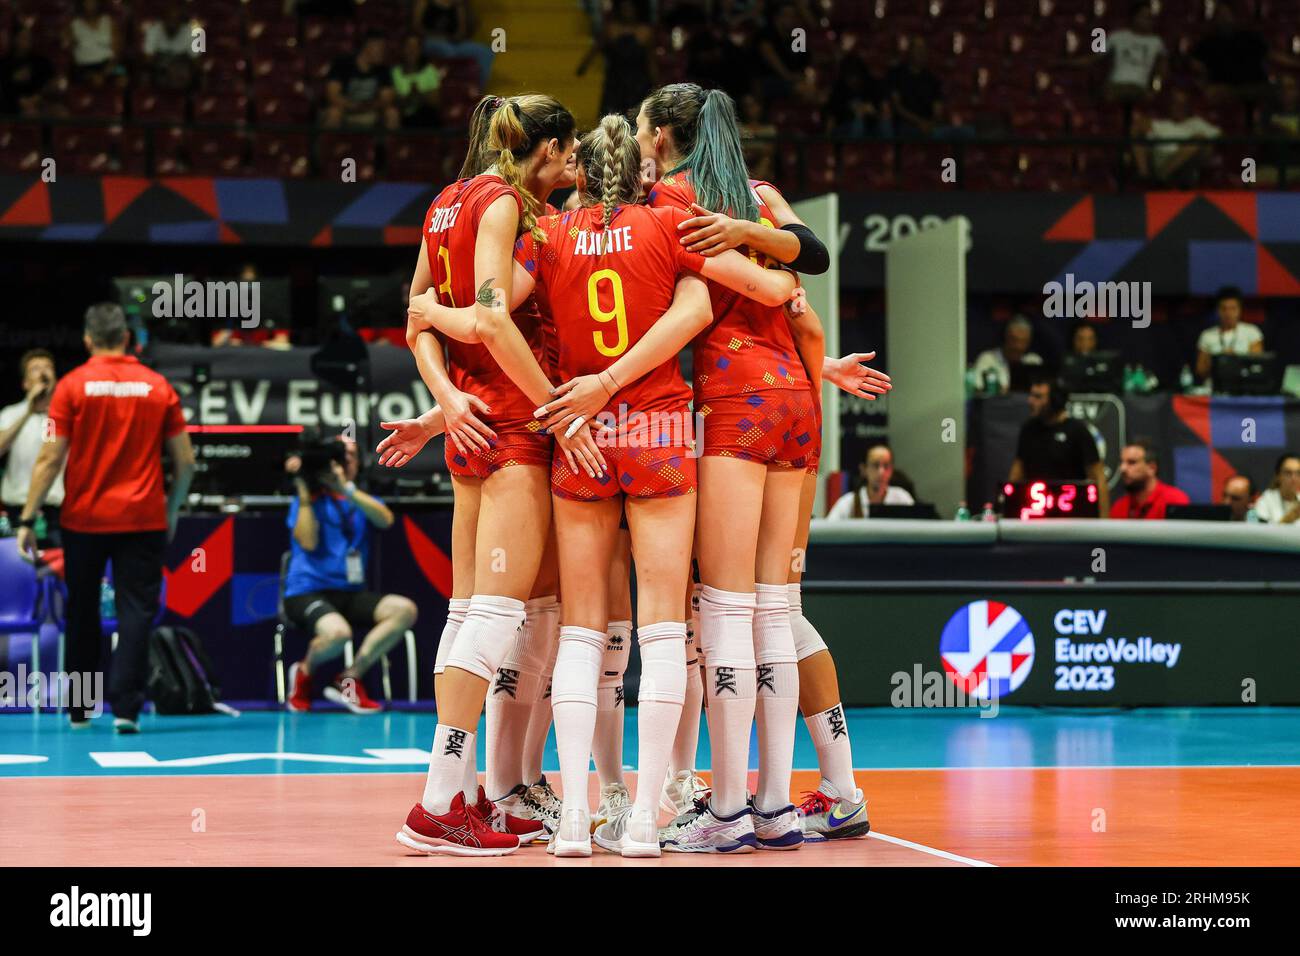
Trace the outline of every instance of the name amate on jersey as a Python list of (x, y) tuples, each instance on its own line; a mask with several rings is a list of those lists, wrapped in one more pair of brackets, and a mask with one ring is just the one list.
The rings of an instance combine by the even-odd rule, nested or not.
[(598, 230), (579, 230), (576, 238), (574, 250), (574, 255), (600, 255), (608, 253), (630, 251), (632, 247), (631, 226)]

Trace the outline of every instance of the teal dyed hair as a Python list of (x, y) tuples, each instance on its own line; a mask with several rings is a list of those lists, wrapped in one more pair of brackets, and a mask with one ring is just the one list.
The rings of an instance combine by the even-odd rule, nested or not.
[(681, 160), (678, 168), (689, 170), (698, 204), (712, 211), (725, 213), (736, 218), (758, 221), (758, 207), (753, 195), (741, 145), (734, 101), (722, 90), (704, 90), (694, 83), (678, 83), (663, 87), (650, 94), (642, 104), (651, 125), (671, 129)]

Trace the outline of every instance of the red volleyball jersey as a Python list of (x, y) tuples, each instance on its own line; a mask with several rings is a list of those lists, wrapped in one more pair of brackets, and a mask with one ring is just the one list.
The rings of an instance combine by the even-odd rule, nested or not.
[[(537, 280), (537, 298), (543, 314), (555, 330), (558, 347), (557, 375), (561, 381), (606, 369), (640, 339), (670, 306), (678, 277), (683, 271), (698, 272), (703, 266), (703, 257), (686, 251), (678, 242), (676, 224), (687, 216), (676, 209), (653, 210), (637, 204), (617, 208), (608, 227), (602, 227), (602, 207), (588, 207), (548, 217), (541, 222), (548, 238), (540, 247), (527, 233), (516, 244), (516, 258)], [(607, 411), (622, 403), (639, 412), (682, 410), (691, 398), (675, 356), (616, 394)]]
[[(511, 196), (523, 208), (518, 194), (496, 175), (483, 174), (448, 185), (435, 199), (425, 216), (424, 233), (428, 257), (437, 297), (441, 304), (453, 307), (473, 306), (475, 300), (474, 255), (479, 223), (489, 206), (503, 195)], [(490, 422), (498, 423), (533, 418), (534, 405), (499, 366), (485, 345), (459, 342), (440, 336), (446, 344), (449, 363), (449, 377), (456, 388), (479, 397), (491, 407)], [(542, 330), (536, 314), (520, 309), (512, 315), (539, 362), (545, 368)]]
[[(765, 306), (717, 284), (709, 282), (715, 322), (695, 340), (694, 353), (695, 396), (697, 400), (717, 396), (745, 394), (756, 390), (774, 388), (808, 389), (810, 384), (795, 346), (792, 333), (782, 307)], [(697, 200), (688, 170), (679, 170), (660, 179), (648, 197), (648, 205), (686, 210)], [(750, 180), (750, 187), (758, 206), (760, 224), (774, 227), (772, 214), (757, 192), (757, 186), (772, 186), (765, 181)], [(760, 253), (751, 253), (743, 247), (737, 250), (748, 255), (761, 266), (776, 268), (781, 266)]]

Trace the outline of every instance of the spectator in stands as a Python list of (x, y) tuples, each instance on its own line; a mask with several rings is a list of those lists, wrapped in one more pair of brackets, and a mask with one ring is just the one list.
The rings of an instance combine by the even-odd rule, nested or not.
[(1059, 381), (1042, 376), (1032, 384), (1029, 393), (1030, 418), (1020, 428), (1015, 456), (1007, 479), (1014, 484), (1029, 481), (1070, 481), (1089, 480), (1097, 486), (1099, 497), (1099, 515), (1106, 516), (1109, 511), (1109, 493), (1104, 467), (1100, 460), (1095, 439), (1085, 424), (1068, 416), (1065, 405), (1066, 397)]
[(182, 5), (173, 1), (165, 9), (161, 19), (149, 21), (146, 25), (142, 45), (142, 52), (153, 74), (154, 82), (161, 88), (173, 90), (187, 90), (192, 81), (193, 27)]
[(1226, 0), (1217, 0), (1213, 17), (1205, 33), (1192, 50), (1191, 64), (1198, 77), (1209, 85), (1207, 91), (1212, 100), (1234, 98), (1255, 101), (1267, 94), (1268, 82), (1266, 67), (1269, 56), (1268, 44), (1263, 35), (1252, 27), (1239, 25), (1231, 4)]
[[(118, 733), (135, 733), (146, 694), (149, 637), (159, 606), (165, 546), (175, 529), (194, 471), (194, 455), (177, 395), (170, 382), (126, 353), (130, 338), (124, 311), (113, 302), (93, 306), (86, 312), (84, 342), (91, 358), (56, 384), (48, 413), (54, 424), (54, 439), (43, 443), (34, 468), (28, 498), (19, 520), (18, 549), (36, 557), (34, 521), (66, 462), (64, 502), (61, 517), (67, 599), (67, 671), (74, 673), (99, 672), (103, 637), (100, 613), (100, 588), (109, 561), (112, 565), (119, 638), (110, 670), (110, 696)], [(162, 462), (164, 447), (174, 463), (171, 490), (165, 495)], [(79, 706), (69, 714), (73, 727), (86, 727), (90, 714)]]
[(826, 517), (832, 520), (869, 517), (871, 505), (910, 505), (915, 503), (912, 495), (901, 487), (890, 484), (894, 471), (892, 451), (885, 442), (877, 442), (867, 449), (863, 462), (858, 465), (859, 483), (855, 490), (845, 494), (836, 501)]
[[(1014, 378), (1020, 378), (1029, 372), (1028, 366), (1040, 367), (1044, 364), (1041, 356), (1030, 350), (1033, 334), (1032, 324), (1024, 316), (1016, 315), (1005, 325), (1002, 347), (980, 352), (972, 366), (977, 391), (985, 392), (990, 375), (996, 380), (999, 392), (1005, 395), (1012, 387)], [(1016, 382), (1018, 388), (1023, 389), (1024, 385)]]
[(872, 73), (867, 63), (860, 56), (849, 56), (842, 63), (834, 86), (828, 99), (827, 132), (837, 137), (858, 138), (892, 133), (892, 124), (889, 119), (889, 107), (884, 101), (882, 84)]
[(777, 127), (767, 120), (763, 106), (758, 96), (748, 92), (739, 102), (741, 140), (747, 167), (751, 178), (770, 181), (776, 178), (776, 157)]
[(69, 22), (65, 42), (71, 51), (76, 77), (99, 84), (109, 77), (119, 77), (123, 72), (120, 64), (121, 42), (116, 22), (102, 7), (100, 0), (80, 0), (78, 12)]
[[(1201, 169), (1212, 156), (1212, 148), (1205, 142), (1220, 138), (1221, 129), (1192, 112), (1190, 100), (1185, 90), (1174, 90), (1169, 97), (1167, 113), (1162, 118), (1135, 113), (1133, 120), (1133, 137), (1162, 142), (1135, 146), (1133, 152), (1136, 171), (1139, 177), (1183, 188), (1193, 188), (1199, 180)], [(1187, 142), (1166, 142), (1162, 140), (1191, 140)]]
[(1218, 324), (1201, 332), (1197, 344), (1196, 375), (1204, 380), (1211, 375), (1213, 356), (1226, 354), (1239, 355), (1263, 352), (1263, 335), (1258, 326), (1242, 321), (1243, 303), (1241, 291), (1235, 287), (1223, 287), (1215, 295), (1215, 306)]
[(1154, 29), (1154, 19), (1149, 2), (1138, 2), (1133, 8), (1128, 27), (1111, 32), (1106, 39), (1106, 48), (1112, 60), (1104, 95), (1108, 101), (1129, 103), (1146, 99), (1151, 92), (1154, 78), (1163, 76), (1167, 53), (1164, 42)]
[(1293, 187), (1300, 178), (1300, 87), (1294, 77), (1288, 74), (1283, 74), (1278, 78), (1275, 102), (1262, 118), (1259, 131), (1268, 136), (1286, 139), (1286, 144), (1265, 144), (1257, 174), (1258, 184), (1266, 186), (1276, 186), (1281, 182), (1282, 166), (1286, 163), (1286, 184)]
[(1300, 456), (1288, 453), (1280, 457), (1275, 466), (1275, 475), (1273, 486), (1261, 493), (1255, 504), (1256, 515), (1261, 521), (1274, 524), (1292, 524), (1300, 519)]
[(372, 128), (381, 124), (389, 130), (399, 128), (401, 118), (396, 103), (390, 72), (386, 65), (386, 42), (382, 33), (371, 31), (366, 34), (359, 51), (354, 57), (341, 57), (333, 65), (328, 75), (325, 91), (326, 105), (322, 112), (321, 123), (330, 129), (342, 126)]
[(38, 116), (49, 111), (51, 82), (55, 76), (54, 66), (49, 59), (34, 50), (32, 27), (23, 24), (13, 36), (11, 50), (0, 62), (0, 115)]
[[(808, 95), (806, 71), (811, 64), (806, 43), (807, 31), (816, 28), (817, 22), (803, 3), (784, 2), (770, 10), (767, 26), (761, 33), (758, 44), (759, 59), (763, 68), (759, 76), (761, 92), (765, 100), (784, 99), (798, 94)], [(798, 44), (796, 30), (803, 30), (804, 43)]]
[(604, 19), (600, 33), (593, 37), (592, 45), (576, 69), (576, 74), (581, 77), (598, 56), (604, 56), (605, 65), (600, 110), (602, 116), (614, 113), (623, 114), (635, 109), (655, 85), (651, 53), (654, 42), (654, 33), (645, 16), (638, 10), (636, 0), (620, 0)]
[[(36, 459), (48, 435), (50, 426), (47, 414), (57, 380), (53, 355), (44, 349), (34, 349), (25, 353), (20, 360), (21, 382), (25, 395), (24, 400), (0, 409), (0, 457), (5, 459), (3, 479), (0, 483), (0, 499), (11, 519), (18, 517), (27, 500)], [(57, 538), (60, 508), (64, 497), (63, 473), (60, 469), (46, 497), (43, 509), (51, 537)]]
[(754, 81), (757, 64), (748, 45), (749, 30), (743, 21), (725, 22), (713, 25), (702, 25), (691, 27), (684, 48), (687, 65), (687, 75), (706, 89), (723, 89), (739, 103), (757, 87)]
[(324, 696), (357, 714), (373, 714), (382, 708), (366, 694), (363, 676), (413, 626), (418, 610), (411, 599), (395, 594), (380, 595), (365, 588), (372, 527), (386, 530), (395, 520), (385, 503), (357, 488), (355, 480), (360, 466), (356, 443), (337, 440), (309, 445), (298, 460), (295, 478), (296, 496), (292, 499), (287, 520), (291, 533), (291, 555), (284, 583), (284, 609), (291, 622), (312, 636), (305, 657), (290, 668), (288, 709), (300, 712), (310, 710), (313, 679), (331, 659), (337, 658), (352, 638), (354, 625), (367, 633), (350, 666), (341, 671), (324, 690)]
[(928, 67), (928, 45), (920, 35), (911, 37), (905, 59), (890, 70), (885, 79), (895, 130), (901, 136), (920, 136), (936, 138), (951, 138), (970, 135), (971, 129), (947, 125), (941, 81)]
[(1182, 505), (1190, 503), (1188, 496), (1177, 488), (1159, 481), (1157, 477), (1158, 457), (1154, 445), (1147, 439), (1138, 439), (1122, 448), (1120, 460), (1121, 480), (1126, 492), (1110, 509), (1110, 517), (1120, 519), (1165, 519), (1168, 505)]
[(391, 79), (401, 117), (402, 126), (411, 128), (440, 126), (439, 102), (442, 75), (437, 67), (426, 58), (420, 38), (409, 34), (403, 41), (401, 61), (393, 66)]
[(1245, 522), (1254, 502), (1255, 496), (1254, 483), (1248, 475), (1238, 474), (1229, 477), (1224, 483), (1221, 503), (1231, 508), (1231, 521)]
[(1079, 356), (1085, 356), (1096, 352), (1098, 347), (1098, 336), (1096, 327), (1087, 320), (1077, 320), (1072, 327), (1070, 335), (1070, 353)]
[(412, 11), (414, 29), (424, 38), (424, 51), (430, 56), (439, 60), (465, 58), (476, 60), (479, 70), (479, 84), (481, 88), (487, 88), (495, 55), (490, 46), (469, 40), (472, 31), (468, 7), (465, 0), (414, 0)]

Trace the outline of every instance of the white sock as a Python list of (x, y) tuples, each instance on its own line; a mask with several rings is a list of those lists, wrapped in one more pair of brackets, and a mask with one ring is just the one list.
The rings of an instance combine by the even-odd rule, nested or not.
[(523, 774), (523, 754), (534, 705), (541, 697), (547, 682), (543, 675), (552, 651), (543, 619), (549, 606), (555, 604), (554, 595), (528, 601), (525, 605), (525, 624), (510, 652), (497, 670), (496, 677), (489, 686), (485, 704), (486, 724), (486, 787), (488, 795), (494, 800), (508, 795), (516, 786), (525, 782)]
[(825, 711), (805, 717), (805, 722), (816, 750), (822, 778), (834, 788), (837, 794), (860, 801), (860, 796), (853, 773), (853, 762), (850, 737), (842, 705), (838, 703)]
[(439, 723), (435, 731), (425, 789), (421, 802), (426, 811), (435, 815), (447, 814), (451, 802), (457, 793), (462, 791), (465, 778), (465, 764), (474, 752), (475, 733)]
[(464, 767), (464, 772), (461, 790), (464, 795), (466, 804), (476, 804), (479, 784), (477, 768), (477, 758), (476, 743), (472, 740), (475, 735), (471, 735), (468, 749), (465, 754)]
[(755, 667), (753, 625), (755, 596), (749, 593), (729, 592), (705, 586), (701, 589), (700, 612), (700, 637), (706, 658), (705, 694), (708, 700), (708, 722), (710, 737), (712, 776), (712, 804), (716, 812), (727, 817), (745, 807), (747, 795), (750, 732), (755, 712)]
[[(669, 765), (669, 773), (674, 775), (682, 771), (695, 771), (702, 703), (704, 690), (699, 664), (695, 632), (692, 625), (688, 626), (685, 647), (686, 669), (686, 685), (683, 703)], [(693, 613), (692, 620), (698, 620), (698, 615)]]
[(759, 583), (755, 585), (756, 603), (754, 630), (756, 665), (756, 714), (759, 755), (759, 772), (754, 805), (768, 813), (789, 805), (795, 734), (797, 722), (799, 685), (794, 638), (791, 627), (787, 588), (785, 584), (775, 585)]
[(608, 622), (606, 630), (606, 639), (597, 691), (597, 714), (592, 746), (592, 756), (600, 784), (623, 783), (624, 687), (624, 675), (630, 653), (632, 621), (624, 620)]
[(550, 652), (542, 674), (544, 686), (541, 696), (533, 705), (523, 749), (521, 773), (523, 784), (530, 786), (540, 781), (543, 775), (542, 771), (546, 742), (552, 722), (551, 685), (558, 649), (561, 605), (553, 600), (544, 606), (537, 617), (536, 626), (545, 631)]
[(563, 811), (580, 810), (589, 811), (587, 788), (592, 740), (596, 721), (596, 687), (605, 643), (605, 633), (576, 626), (563, 626), (561, 630), (559, 650), (552, 682), (552, 706), (561, 775)]
[(668, 621), (642, 626), (638, 632), (642, 666), (638, 703), (638, 778), (639, 783), (634, 804), (635, 811), (656, 816), (662, 781), (666, 773), (686, 689), (685, 623)]

